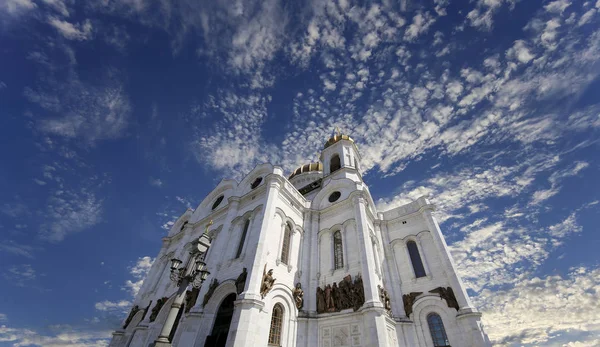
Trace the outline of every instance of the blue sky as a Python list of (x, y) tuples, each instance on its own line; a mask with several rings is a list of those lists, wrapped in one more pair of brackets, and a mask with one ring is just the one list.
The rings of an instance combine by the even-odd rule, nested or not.
[(222, 177), (240, 179), (258, 163), (271, 162), (290, 172), (298, 165), (313, 161), (336, 125), (354, 137), (362, 153), (365, 178), (380, 209), (392, 208), (428, 193), (438, 206), (438, 217), (459, 270), (477, 307), (483, 312), (486, 331), (498, 346), (600, 346), (599, 185), (600, 79), (600, 1), (439, 0), (394, 2), (314, 1), (219, 1), (111, 0), (76, 2), (72, 0), (0, 0), (0, 323), (0, 346), (106, 346), (111, 331), (120, 324), (170, 225), (188, 207), (194, 208)]

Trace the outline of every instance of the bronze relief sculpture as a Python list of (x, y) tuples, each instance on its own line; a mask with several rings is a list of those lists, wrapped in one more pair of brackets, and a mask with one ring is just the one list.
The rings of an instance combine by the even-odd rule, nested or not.
[(321, 287), (317, 287), (316, 293), (317, 299), (317, 313), (338, 312), (342, 310), (351, 308), (355, 311), (361, 308), (365, 301), (363, 284), (361, 276), (357, 275), (353, 283), (351, 275), (347, 275), (343, 280), (338, 283), (333, 283), (333, 285), (326, 285), (323, 290)]
[(125, 321), (124, 326), (123, 324), (123, 329), (126, 329), (129, 324), (135, 315), (139, 310), (139, 309), (138, 305), (135, 305), (131, 310), (128, 316)]
[(168, 297), (163, 297), (159, 299), (158, 299), (156, 303), (156, 304), (152, 310), (149, 320), (152, 322), (156, 319), (162, 307), (166, 302), (168, 299)]
[(296, 307), (298, 308), (296, 309), (302, 309), (303, 305), (303, 297), (304, 293), (301, 287), (301, 283), (297, 283), (295, 288), (293, 292), (293, 295)]
[(409, 317), (412, 312), (413, 312), (412, 309), (417, 297), (423, 293), (421, 292), (411, 292), (411, 293), (403, 295), (403, 297), (404, 309), (407, 317)]
[(260, 293), (262, 298), (264, 299), (264, 298), (272, 288), (276, 280), (273, 276), (273, 269), (269, 269), (268, 273), (266, 270), (266, 263), (263, 272), (263, 277), (261, 285)]
[(451, 308), (455, 308), (458, 311), (460, 307), (455, 296), (453, 291), (451, 287), (443, 288), (445, 287), (438, 287), (428, 292), (432, 293), (436, 293), (440, 295), (440, 298), (445, 300), (447, 304), (447, 306)]

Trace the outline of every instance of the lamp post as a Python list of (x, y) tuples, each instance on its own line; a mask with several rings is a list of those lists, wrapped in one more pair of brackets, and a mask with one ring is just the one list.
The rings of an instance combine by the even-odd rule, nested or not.
[(213, 224), (211, 220), (206, 228), (205, 232), (196, 240), (192, 244), (192, 249), (189, 253), (190, 255), (185, 267), (181, 267), (182, 261), (175, 258), (171, 260), (171, 266), (170, 279), (177, 283), (178, 289), (175, 299), (172, 304), (167, 318), (159, 336), (155, 342), (154, 347), (171, 347), (169, 337), (179, 311), (184, 301), (187, 288), (191, 282), (193, 288), (200, 288), (207, 277), (211, 273), (206, 270), (206, 264), (204, 260), (207, 251), (211, 244), (211, 240), (208, 234), (208, 227)]

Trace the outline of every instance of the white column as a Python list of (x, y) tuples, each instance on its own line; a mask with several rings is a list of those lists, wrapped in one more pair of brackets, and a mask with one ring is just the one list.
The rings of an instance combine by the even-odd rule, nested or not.
[(176, 319), (179, 311), (182, 306), (184, 300), (187, 287), (189, 283), (188, 279), (183, 279), (176, 296), (172, 304), (166, 320), (159, 336), (155, 343), (154, 347), (169, 347), (172, 345), (168, 339)]
[(371, 239), (369, 233), (369, 229), (367, 221), (366, 208), (366, 200), (361, 196), (357, 196), (353, 198), (357, 228), (357, 233), (359, 237), (359, 242), (358, 246), (362, 251), (363, 259), (361, 267), (365, 298), (365, 305), (370, 306), (383, 307), (383, 305), (379, 299), (377, 284), (376, 268), (375, 261)]
[(422, 214), (430, 230), (432, 237), (434, 243), (442, 261), (446, 273), (451, 286), (455, 293), (456, 298), (462, 311), (473, 311), (475, 310), (467, 294), (463, 283), (458, 274), (453, 260), (441, 231), (437, 222), (432, 215), (433, 205), (427, 203), (422, 211)]
[(384, 264), (383, 270), (387, 275), (388, 280), (386, 284), (386, 289), (391, 297), (392, 301), (391, 303), (394, 316), (399, 317), (407, 316), (404, 310), (401, 287), (401, 281), (395, 258), (393, 246), (390, 243), (387, 225), (383, 221), (380, 225), (380, 230), (383, 242)]
[(319, 271), (320, 258), (319, 235), (318, 236), (319, 228), (319, 216), (317, 212), (306, 212), (309, 216), (307, 219), (307, 224), (308, 226), (305, 230), (305, 234), (310, 233), (306, 238), (310, 245), (310, 251), (307, 255), (310, 267), (307, 276), (307, 286), (304, 290), (305, 306), (305, 310), (309, 311), (309, 315), (316, 315), (317, 308), (316, 303), (316, 288), (319, 286), (317, 274)]
[[(260, 287), (262, 282), (263, 270), (265, 264), (266, 242), (267, 237), (271, 237), (267, 232), (270, 228), (275, 214), (277, 201), (281, 184), (278, 177), (270, 177), (267, 183), (268, 187), (266, 200), (262, 220), (257, 229), (259, 233), (258, 241), (252, 262), (252, 266), (248, 271), (248, 276), (245, 291), (239, 295), (235, 303), (235, 308), (232, 319), (231, 326), (226, 346), (231, 347), (253, 346), (262, 344), (262, 341), (255, 341), (255, 337), (257, 336), (255, 323), (260, 317), (260, 311), (264, 305), (260, 293)], [(276, 265), (274, 264), (268, 264), (268, 268)], [(249, 251), (248, 255), (253, 254)], [(253, 238), (247, 238), (248, 241)]]

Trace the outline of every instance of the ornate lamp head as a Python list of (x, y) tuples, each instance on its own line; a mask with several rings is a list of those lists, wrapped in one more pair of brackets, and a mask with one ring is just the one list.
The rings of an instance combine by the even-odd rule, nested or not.
[(171, 259), (171, 270), (177, 270), (182, 263), (182, 261), (176, 258), (172, 258), (174, 259)]

